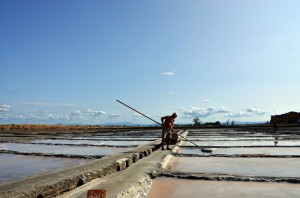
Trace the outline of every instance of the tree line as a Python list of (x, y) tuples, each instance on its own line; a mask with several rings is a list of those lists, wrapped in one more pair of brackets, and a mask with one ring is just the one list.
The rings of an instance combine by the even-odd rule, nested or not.
[[(216, 126), (220, 126), (223, 124), (219, 121), (213, 122), (208, 122), (202, 123), (199, 117), (195, 117), (193, 120), (193, 122), (192, 126), (201, 126), (201, 125), (203, 126), (212, 125)], [(235, 121), (233, 120), (230, 121), (229, 118), (223, 125), (228, 126), (233, 126), (235, 125)]]

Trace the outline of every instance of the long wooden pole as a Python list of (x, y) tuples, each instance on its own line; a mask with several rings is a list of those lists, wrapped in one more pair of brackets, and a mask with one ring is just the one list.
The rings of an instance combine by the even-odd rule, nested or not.
[(162, 125), (162, 124), (158, 122), (144, 114), (140, 112), (126, 104), (118, 100), (115, 100), (118, 102), (129, 108), (138, 113), (151, 120), (159, 125), (163, 126)]

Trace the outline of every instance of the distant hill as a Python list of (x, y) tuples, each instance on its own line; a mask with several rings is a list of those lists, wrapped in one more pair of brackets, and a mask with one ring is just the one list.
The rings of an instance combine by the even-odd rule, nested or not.
[[(108, 123), (98, 125), (100, 126), (158, 126), (158, 124), (143, 124), (143, 123), (141, 124), (129, 122), (120, 122), (116, 123)], [(265, 121), (250, 122), (242, 121), (235, 121), (234, 125), (249, 125), (260, 124), (264, 124), (267, 122)], [(193, 124), (191, 123), (177, 123), (176, 125), (178, 126), (191, 125)], [(227, 123), (223, 122), (220, 124), (224, 125)], [(204, 124), (206, 123), (201, 123)]]
[[(254, 122), (250, 122), (242, 121), (244, 122), (236, 121), (235, 120), (235, 125), (244, 125), (248, 124), (246, 125), (260, 124), (264, 124), (268, 121), (260, 121)], [(224, 124), (223, 122), (222, 124)]]
[(98, 126), (159, 126), (156, 124), (141, 124), (129, 122), (120, 122), (116, 123), (109, 123), (101, 124)]
[[(149, 124), (141, 123), (125, 122), (119, 122), (113, 123), (109, 122), (109, 123), (100, 124), (97, 126), (130, 126), (128, 127), (135, 126), (159, 126), (158, 124), (154, 123)], [(235, 120), (234, 125), (251, 125), (260, 124), (264, 124), (267, 122), (265, 121), (248, 122), (246, 121), (236, 121)], [(193, 123), (175, 123), (176, 126), (180, 126), (193, 125)], [(68, 124), (68, 126), (83, 126), (83, 124), (75, 123), (71, 123), (73, 124)], [(225, 122), (221, 122), (221, 125), (226, 125), (226, 123)], [(205, 124), (205, 122), (200, 124)], [(57, 124), (60, 125), (64, 125), (62, 124)]]

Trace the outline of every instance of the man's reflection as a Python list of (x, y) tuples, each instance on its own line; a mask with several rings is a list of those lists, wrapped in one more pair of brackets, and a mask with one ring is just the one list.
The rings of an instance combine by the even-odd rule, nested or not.
[(278, 136), (275, 136), (274, 145), (277, 146), (278, 142)]

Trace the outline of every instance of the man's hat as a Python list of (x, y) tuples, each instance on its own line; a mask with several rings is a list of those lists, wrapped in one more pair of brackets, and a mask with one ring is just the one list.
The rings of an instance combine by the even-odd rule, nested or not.
[(176, 115), (178, 114), (174, 113), (173, 112), (172, 117), (176, 117), (175, 118), (178, 116)]

